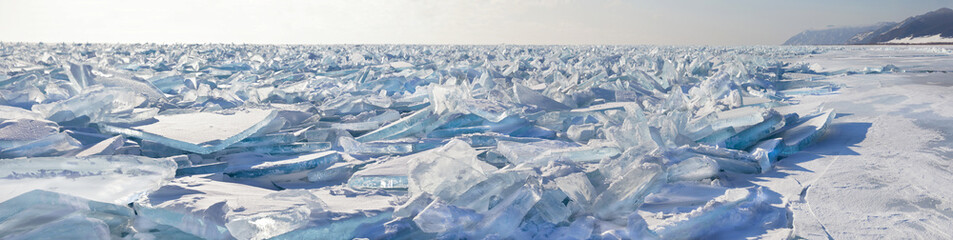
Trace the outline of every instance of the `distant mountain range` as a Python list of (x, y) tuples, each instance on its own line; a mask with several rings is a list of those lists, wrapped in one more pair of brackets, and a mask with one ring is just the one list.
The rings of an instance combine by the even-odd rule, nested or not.
[(947, 8), (942, 8), (925, 14), (909, 18), (898, 23), (879, 23), (874, 25), (857, 27), (844, 27), (819, 30), (808, 30), (800, 33), (787, 40), (783, 45), (833, 45), (856, 44), (953, 44), (953, 9)]

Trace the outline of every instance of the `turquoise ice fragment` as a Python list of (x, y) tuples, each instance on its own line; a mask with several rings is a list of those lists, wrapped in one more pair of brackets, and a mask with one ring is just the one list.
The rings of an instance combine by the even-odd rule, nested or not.
[(334, 151), (328, 151), (326, 152), (316, 153), (275, 160), (261, 162), (256, 164), (247, 165), (243, 164), (239, 165), (230, 165), (225, 169), (224, 173), (229, 176), (235, 178), (254, 178), (269, 175), (280, 175), (320, 168), (326, 168), (342, 160), (340, 154)]

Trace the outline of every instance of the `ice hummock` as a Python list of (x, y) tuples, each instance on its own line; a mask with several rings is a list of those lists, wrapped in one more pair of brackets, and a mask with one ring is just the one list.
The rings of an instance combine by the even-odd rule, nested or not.
[[(344, 239), (499, 238), (503, 239), (706, 238), (761, 215), (764, 195), (756, 190), (733, 187), (730, 179), (771, 171), (773, 165), (821, 138), (835, 114), (822, 111), (799, 120), (771, 108), (796, 103), (791, 96), (836, 93), (837, 86), (785, 79), (784, 71), (798, 71), (778, 59), (814, 51), (810, 49), (587, 46), (416, 46), (114, 45), (110, 44), (54, 45), (0, 43), (0, 158), (2, 201), (18, 211), (30, 200), (55, 199), (71, 202), (52, 204), (75, 206), (97, 201), (118, 212), (104, 215), (98, 210), (39, 210), (0, 220), (0, 231), (45, 214), (57, 217), (36, 227), (15, 228), (16, 236), (43, 237), (62, 233), (64, 226), (83, 226), (77, 236), (96, 238), (310, 239), (315, 237)], [(674, 209), (661, 221), (642, 214), (661, 205)], [(669, 196), (681, 188), (715, 189), (721, 193)], [(757, 225), (767, 231), (789, 225)]]

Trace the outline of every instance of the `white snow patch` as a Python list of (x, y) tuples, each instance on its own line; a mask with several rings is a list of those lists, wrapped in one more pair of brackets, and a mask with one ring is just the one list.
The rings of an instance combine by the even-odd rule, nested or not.
[(946, 43), (953, 43), (953, 38), (945, 38), (940, 35), (942, 34), (937, 34), (932, 36), (910, 37), (904, 38), (894, 39), (885, 43), (894, 44), (923, 44)]

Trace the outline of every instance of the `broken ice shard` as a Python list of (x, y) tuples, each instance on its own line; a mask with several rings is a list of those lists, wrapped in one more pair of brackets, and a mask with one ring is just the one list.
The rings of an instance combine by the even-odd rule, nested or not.
[(478, 222), (482, 219), (481, 215), (472, 210), (459, 208), (453, 205), (450, 205), (438, 199), (432, 202), (418, 214), (413, 219), (414, 222), (422, 231), (430, 233), (439, 233), (464, 230), (465, 228)]
[(352, 188), (359, 189), (408, 189), (408, 184), (409, 158), (399, 158), (395, 159), (391, 159), (368, 165), (363, 169), (354, 173), (348, 180), (347, 185)]
[(320, 182), (337, 180), (341, 180), (349, 178), (356, 170), (357, 164), (353, 163), (343, 162), (338, 162), (326, 168), (322, 169), (317, 168), (308, 172), (307, 180), (311, 182)]
[(573, 209), (569, 206), (565, 202), (568, 197), (565, 192), (558, 189), (543, 189), (540, 199), (536, 204), (531, 212), (537, 214), (541, 218), (547, 222), (556, 224), (561, 223), (567, 220), (573, 212)]
[(439, 116), (434, 114), (432, 107), (427, 107), (416, 112), (401, 119), (384, 126), (376, 130), (360, 136), (356, 140), (363, 142), (394, 139), (414, 134), (421, 133), (427, 129), (430, 125), (437, 125), (436, 122), (439, 121)]
[(110, 155), (114, 153), (125, 143), (125, 139), (121, 136), (114, 136), (114, 137), (104, 140), (76, 154), (77, 157), (80, 157), (96, 155)]
[(175, 177), (181, 177), (193, 175), (202, 174), (217, 173), (225, 171), (228, 166), (228, 162), (219, 162), (217, 163), (213, 163), (200, 165), (196, 165), (185, 167), (180, 166), (176, 171)]
[(764, 121), (749, 127), (744, 130), (725, 140), (726, 147), (732, 149), (745, 149), (761, 139), (769, 135), (784, 126), (782, 115), (773, 110), (765, 113)]
[(605, 219), (614, 219), (626, 216), (630, 213), (635, 211), (644, 201), (645, 196), (655, 191), (660, 185), (664, 183), (665, 176), (659, 165), (646, 163), (639, 166), (634, 166), (619, 179), (613, 183), (593, 201), (593, 211), (598, 218)]
[(518, 229), (519, 224), (530, 210), (540, 199), (540, 194), (529, 186), (523, 186), (504, 197), (498, 204), (484, 214), (483, 219), (471, 227), (473, 231), (467, 234), (477, 238), (488, 238), (486, 237), (506, 238), (510, 236), (514, 231)]
[(8, 106), (0, 105), (0, 120), (28, 119), (31, 120), (42, 120), (44, 117), (38, 113), (25, 109), (17, 107)]
[(604, 159), (609, 159), (620, 155), (621, 151), (617, 148), (609, 146), (581, 146), (583, 147), (572, 148), (556, 149), (547, 151), (533, 160), (533, 162), (550, 161), (555, 161), (559, 160), (577, 162), (597, 162)]
[(128, 236), (136, 232), (133, 228), (133, 222), (136, 216), (131, 208), (126, 206), (94, 201), (59, 193), (41, 190), (33, 190), (0, 203), (0, 235), (5, 239), (117, 239)]
[(801, 122), (795, 126), (786, 130), (778, 135), (776, 136), (783, 139), (780, 148), (779, 156), (788, 156), (799, 151), (804, 148), (812, 144), (824, 135), (836, 115), (832, 109), (818, 113), (811, 117), (802, 118)]
[(525, 169), (514, 169), (508, 170), (498, 171), (490, 175), (484, 180), (474, 185), (455, 198), (452, 203), (455, 206), (466, 208), (480, 212), (484, 212), (491, 208), (494, 200), (498, 200), (504, 197), (508, 190), (521, 185), (528, 177), (528, 171)]
[[(383, 213), (369, 213), (365, 215), (356, 216), (348, 218), (335, 220), (325, 219), (322, 221), (315, 221), (294, 231), (288, 232), (269, 239), (282, 240), (302, 240), (313, 239), (319, 235), (322, 239), (337, 240), (343, 240), (354, 239), (354, 236), (360, 235), (356, 231), (363, 227), (382, 225), (392, 217), (391, 213), (385, 212)], [(410, 239), (414, 239), (412, 236)]]
[(558, 102), (550, 98), (536, 92), (522, 85), (517, 83), (513, 87), (514, 94), (521, 104), (533, 105), (545, 110), (569, 110), (570, 108), (564, 104)]
[(307, 153), (328, 150), (331, 148), (331, 143), (325, 142), (296, 142), (296, 143), (276, 145), (261, 146), (257, 146), (249, 147), (248, 149), (253, 152), (261, 153), (274, 154), (294, 154)]
[(239, 142), (232, 145), (229, 147), (251, 147), (271, 145), (284, 144), (289, 144), (294, 142), (298, 139), (293, 133), (287, 132), (282, 133), (278, 133), (263, 135), (264, 136), (251, 137), (244, 139)]
[(96, 90), (90, 91), (63, 101), (53, 103), (33, 105), (32, 111), (41, 113), (48, 119), (55, 122), (68, 122), (83, 117), (88, 118), (90, 122), (99, 123), (132, 123), (147, 120), (153, 117), (158, 110), (153, 108), (136, 108), (149, 100), (146, 96), (124, 88), (102, 88)]
[(326, 208), (325, 203), (306, 190), (296, 190), (274, 191), (245, 185), (192, 177), (185, 177), (177, 179), (157, 190), (135, 204), (136, 211), (140, 216), (157, 223), (169, 225), (191, 234), (207, 239), (266, 239), (292, 231), (308, 224), (311, 214), (321, 212)]
[(362, 143), (357, 141), (352, 138), (343, 137), (338, 140), (338, 142), (347, 153), (357, 155), (374, 156), (391, 155), (395, 155), (411, 153), (414, 151), (414, 147), (412, 143), (389, 142), (372, 142)]
[(595, 227), (595, 223), (596, 219), (592, 216), (588, 216), (583, 218), (578, 218), (567, 226), (563, 226), (556, 229), (550, 236), (554, 239), (566, 240), (573, 239), (585, 239), (589, 238), (593, 231)]
[(229, 114), (204, 112), (162, 115), (156, 115), (154, 123), (128, 128), (117, 127), (108, 125), (101, 125), (102, 130), (106, 132), (123, 135), (139, 139), (153, 141), (177, 149), (202, 154), (206, 154), (222, 150), (254, 134), (277, 116), (277, 112), (270, 110), (248, 109)]
[(252, 164), (229, 164), (224, 173), (229, 176), (235, 178), (253, 178), (268, 175), (280, 175), (309, 170), (317, 168), (326, 168), (342, 160), (339, 153), (332, 151), (316, 153), (287, 158), (271, 159), (267, 161), (251, 163)]
[(442, 199), (452, 200), (475, 184), (486, 179), (488, 173), (496, 170), (496, 168), (482, 161), (477, 158), (478, 152), (465, 142), (455, 139), (442, 147), (407, 156), (410, 164), (408, 174), (411, 194), (425, 192)]
[(37, 189), (53, 191), (97, 201), (119, 204), (126, 204), (133, 201), (157, 188), (173, 177), (177, 165), (172, 160), (163, 158), (158, 159), (138, 156), (118, 155), (109, 156), (28, 158), (0, 161), (0, 201), (8, 199), (25, 192)]
[(584, 173), (574, 173), (559, 178), (553, 179), (559, 189), (566, 193), (571, 200), (582, 206), (589, 206), (595, 197), (596, 191), (590, 180), (588, 178)]
[(750, 174), (762, 172), (759, 161), (746, 152), (739, 150), (708, 146), (706, 145), (700, 145), (695, 147), (687, 148), (689, 152), (700, 154), (710, 158), (714, 160), (722, 170), (732, 172)]
[(76, 151), (82, 147), (81, 143), (77, 140), (71, 137), (66, 133), (56, 133), (28, 143), (0, 151), (0, 158), (34, 157), (57, 156)]

